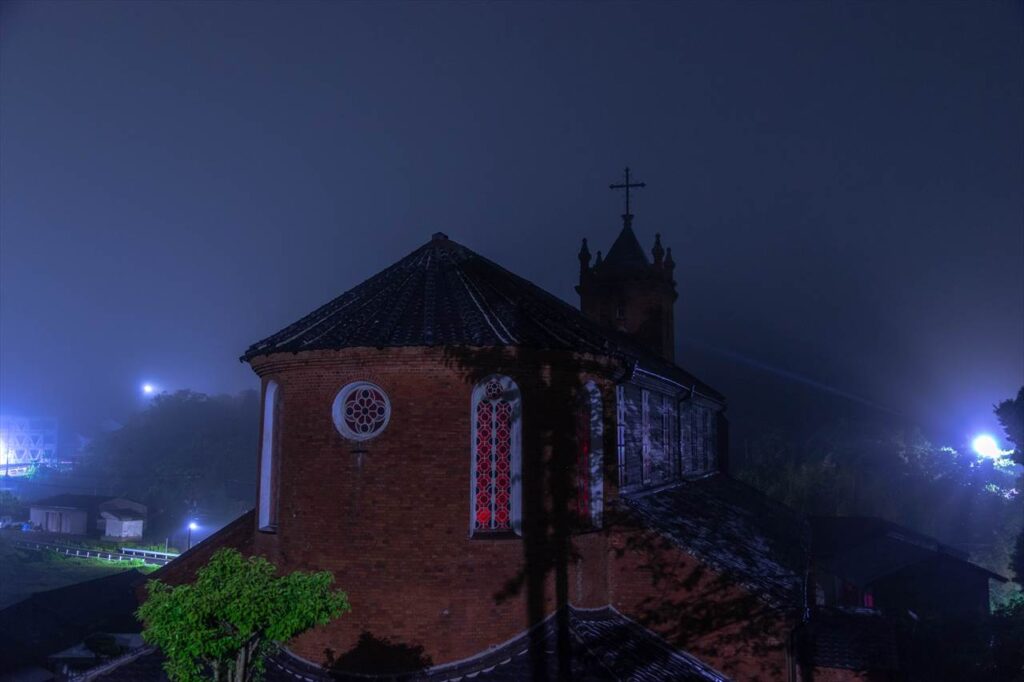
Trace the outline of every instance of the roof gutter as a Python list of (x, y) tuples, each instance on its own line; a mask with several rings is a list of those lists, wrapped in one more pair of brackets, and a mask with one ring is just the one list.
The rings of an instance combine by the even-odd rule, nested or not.
[(714, 397), (703, 394), (696, 390), (695, 384), (685, 385), (656, 373), (644, 369), (640, 367), (638, 362), (634, 361), (632, 374), (643, 374), (673, 385), (689, 394), (683, 400), (690, 400), (695, 396), (699, 396), (707, 399), (719, 404), (724, 404), (724, 402)]

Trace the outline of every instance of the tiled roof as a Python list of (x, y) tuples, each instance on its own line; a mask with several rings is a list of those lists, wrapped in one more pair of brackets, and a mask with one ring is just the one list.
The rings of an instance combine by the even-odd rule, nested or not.
[(680, 547), (753, 591), (772, 605), (799, 608), (802, 604), (803, 576), (807, 566), (808, 534), (806, 523), (797, 512), (770, 499), (755, 489), (724, 474), (716, 474), (702, 478), (680, 482), (660, 489), (624, 494), (622, 498), (626, 505), (640, 515), (645, 525), (658, 531), (676, 542)]
[(141, 627), (132, 614), (138, 605), (134, 589), (146, 577), (135, 569), (51, 590), (40, 592), (0, 611), (0, 671), (13, 670), (26, 665), (42, 663), (48, 655), (82, 641), (87, 635), (97, 632), (139, 632)]
[[(570, 679), (595, 682), (612, 681), (661, 682), (666, 680), (724, 682), (727, 678), (689, 655), (674, 649), (657, 636), (610, 607), (594, 610), (570, 609), (566, 610), (569, 645)], [(296, 658), (282, 650), (268, 661), (264, 678), (268, 682), (385, 680), (400, 682), (430, 680), (450, 682), (517, 682), (534, 679), (534, 672), (543, 667), (549, 679), (558, 679), (556, 617), (550, 616), (544, 622), (499, 647), (466, 660), (403, 674), (374, 675), (364, 672), (357, 674), (329, 671)], [(158, 654), (153, 653), (130, 661), (96, 678), (105, 682), (145, 682), (166, 681)]]
[(798, 632), (798, 640), (803, 650), (800, 655), (817, 667), (879, 671), (891, 671), (900, 669), (898, 634), (894, 623), (878, 612), (838, 609), (818, 609), (812, 621), (801, 626)]
[(519, 346), (540, 349), (555, 349), (618, 356), (628, 362), (637, 363), (688, 387), (693, 386), (709, 397), (721, 398), (720, 394), (676, 366), (661, 359), (624, 334), (605, 329), (568, 304), (521, 277), (438, 233), (433, 239), (404, 258), (286, 328), (251, 346), (241, 358), (245, 360), (272, 353), (363, 347), (447, 346), (480, 347)]
[(823, 569), (863, 587), (881, 578), (892, 574), (904, 568), (939, 558), (955, 561), (970, 569), (983, 573), (991, 579), (1005, 582), (1006, 578), (969, 562), (967, 553), (942, 544), (938, 540), (876, 517), (812, 517), (811, 522), (813, 540), (812, 547), (815, 563)]

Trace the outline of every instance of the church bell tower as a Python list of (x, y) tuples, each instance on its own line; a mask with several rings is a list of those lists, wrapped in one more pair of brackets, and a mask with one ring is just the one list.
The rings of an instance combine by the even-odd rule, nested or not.
[(633, 216), (630, 211), (630, 189), (644, 187), (646, 183), (630, 183), (629, 168), (625, 169), (625, 184), (612, 184), (610, 189), (625, 189), (626, 206), (622, 230), (605, 257), (599, 251), (595, 262), (591, 266), (591, 255), (585, 238), (579, 253), (580, 279), (576, 290), (579, 294), (581, 311), (588, 317), (607, 327), (631, 334), (656, 354), (674, 363), (674, 303), (678, 296), (673, 275), (675, 265), (670, 248), (666, 251), (661, 245), (660, 234), (656, 235), (651, 254), (654, 261), (649, 261), (638, 241), (632, 227)]

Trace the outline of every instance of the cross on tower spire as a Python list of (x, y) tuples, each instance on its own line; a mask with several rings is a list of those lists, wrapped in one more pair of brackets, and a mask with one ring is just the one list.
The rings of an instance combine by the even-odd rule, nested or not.
[(625, 189), (625, 212), (623, 215), (624, 225), (629, 226), (633, 217), (630, 210), (630, 188), (642, 188), (646, 186), (645, 182), (633, 183), (630, 182), (630, 170), (627, 166), (624, 171), (625, 181), (623, 184), (614, 184), (608, 185), (610, 189)]

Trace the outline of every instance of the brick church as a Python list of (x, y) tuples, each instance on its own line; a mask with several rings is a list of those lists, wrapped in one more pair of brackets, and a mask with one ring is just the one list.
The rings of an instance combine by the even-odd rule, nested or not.
[[(584, 239), (579, 258), (579, 310), (439, 232), (403, 259), (251, 348), (242, 356), (261, 379), (263, 404), (257, 507), (156, 574), (169, 583), (184, 581), (221, 546), (266, 556), (283, 571), (330, 569), (351, 600), (352, 612), (289, 643), (268, 665), (268, 679), (555, 680), (816, 680), (894, 679), (894, 641), (870, 618), (869, 581), (896, 574), (906, 563), (848, 581), (839, 576), (850, 561), (821, 562), (831, 573), (812, 573), (810, 522), (729, 476), (725, 398), (676, 363), (674, 258), (656, 235), (649, 253), (639, 243), (628, 206), (620, 232), (606, 255), (593, 258)], [(974, 590), (963, 608), (987, 608), (988, 575), (948, 552)], [(853, 600), (832, 625), (817, 625), (809, 614), (845, 598)], [(929, 563), (946, 550), (916, 542), (917, 566)], [(867, 635), (857, 647), (844, 638), (850, 616)], [(891, 529), (880, 527), (857, 536), (865, 543), (884, 541)], [(883, 543), (880, 562), (899, 554)], [(846, 530), (831, 548), (843, 553)]]

